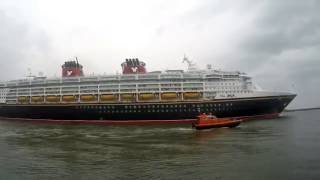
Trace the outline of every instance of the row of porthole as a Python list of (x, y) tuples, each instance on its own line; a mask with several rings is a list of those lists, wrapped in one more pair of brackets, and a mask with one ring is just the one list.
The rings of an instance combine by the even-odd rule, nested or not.
[[(127, 105), (123, 107), (126, 109), (142, 109), (159, 108), (187, 108), (187, 106), (186, 104), (182, 105), (181, 104), (179, 105), (134, 105), (129, 106)], [(114, 109), (117, 107), (112, 105), (113, 106), (78, 106), (78, 108), (83, 109)], [(225, 105), (219, 104), (192, 104), (193, 109), (194, 108), (211, 107), (222, 107)], [(226, 103), (225, 106), (232, 106), (234, 104), (230, 103)]]
[[(146, 113), (146, 112), (150, 113), (161, 112), (196, 112), (199, 110), (193, 109), (165, 109), (167, 110), (161, 109), (156, 109), (158, 110), (153, 109), (151, 110), (144, 111), (138, 110), (115, 110), (109, 111), (103, 110), (105, 111), (99, 111), (99, 113), (142, 113), (140, 112)], [(221, 108), (217, 109), (205, 109), (202, 111), (209, 112), (217, 112), (227, 110), (232, 110), (232, 108), (228, 109), (223, 108), (219, 109)]]

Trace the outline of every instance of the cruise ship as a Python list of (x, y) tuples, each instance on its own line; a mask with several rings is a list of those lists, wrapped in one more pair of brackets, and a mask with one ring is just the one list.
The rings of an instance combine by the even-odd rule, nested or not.
[(136, 58), (125, 60), (121, 65), (123, 74), (105, 75), (84, 75), (83, 67), (76, 59), (65, 62), (62, 66), (62, 77), (57, 78), (37, 77), (32, 77), (0, 83), (0, 117), (16, 119), (61, 120), (73, 121), (78, 120), (113, 122), (120, 121), (181, 121), (194, 119), (201, 113), (211, 113), (218, 117), (249, 117), (269, 115), (279, 115), (290, 102), (295, 98), (296, 94), (284, 92), (265, 91), (257, 88), (252, 82), (252, 78), (244, 73), (237, 71), (233, 72), (214, 69), (209, 65), (204, 69), (198, 69), (196, 65), (185, 56), (182, 62), (186, 62), (188, 66), (187, 70), (172, 70), (147, 72), (146, 63)]

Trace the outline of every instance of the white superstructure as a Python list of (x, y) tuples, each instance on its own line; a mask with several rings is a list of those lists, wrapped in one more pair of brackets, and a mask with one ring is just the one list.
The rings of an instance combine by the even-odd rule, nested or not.
[(29, 103), (85, 103), (92, 102), (96, 103), (109, 102), (117, 103), (124, 102), (167, 101), (184, 101), (205, 100), (259, 96), (272, 95), (276, 93), (257, 91), (254, 87), (251, 78), (244, 73), (236, 72), (228, 72), (209, 68), (205, 70), (200, 70), (196, 69), (194, 64), (185, 57), (183, 61), (187, 61), (189, 65), (188, 71), (178, 70), (169, 70), (162, 72), (158, 71), (141, 74), (106, 75), (100, 76), (85, 76), (54, 78), (33, 78), (16, 80), (0, 83), (0, 103), (14, 104)]

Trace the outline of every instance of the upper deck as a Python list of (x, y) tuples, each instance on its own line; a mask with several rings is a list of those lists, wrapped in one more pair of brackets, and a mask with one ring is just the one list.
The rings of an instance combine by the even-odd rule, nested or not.
[[(62, 66), (63, 70), (63, 76), (59, 78), (53, 78), (39, 77), (8, 81), (0, 83), (0, 92), (3, 92), (1, 97), (7, 103), (27, 102), (31, 103), (33, 98), (38, 100), (34, 102), (46, 102), (46, 97), (53, 97), (61, 102), (65, 96), (74, 96), (74, 101), (82, 103), (81, 96), (92, 96), (95, 101), (99, 102), (102, 96), (114, 96), (113, 100), (122, 101), (126, 99), (120, 97), (129, 94), (133, 97), (128, 100), (145, 100), (146, 98), (139, 99), (139, 96), (143, 96), (147, 94), (154, 96), (153, 100), (162, 100), (166, 99), (164, 94), (171, 94), (174, 100), (187, 100), (188, 94), (200, 99), (211, 99), (219, 95), (226, 97), (232, 97), (238, 94), (251, 92), (252, 88), (251, 78), (243, 73), (237, 72), (229, 72), (211, 69), (202, 70), (198, 70), (194, 68), (188, 71), (178, 70), (156, 71), (147, 73), (143, 62), (136, 60), (133, 62), (127, 61), (121, 65), (126, 73), (118, 75), (84, 76), (82, 70), (82, 66), (76, 62), (67, 63)], [(144, 67), (138, 71), (133, 70), (131, 72), (129, 68), (135, 68), (134, 65)], [(78, 73), (73, 73), (74, 70)]]

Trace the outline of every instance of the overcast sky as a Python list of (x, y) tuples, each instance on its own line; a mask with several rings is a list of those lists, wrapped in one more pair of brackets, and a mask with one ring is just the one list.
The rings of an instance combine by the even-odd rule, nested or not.
[(267, 90), (287, 91), (296, 92), (298, 96), (290, 106), (291, 108), (320, 106), (320, 13), (320, 1), (313, 0), (195, 0), (65, 0), (0, 0), (0, 80), (4, 80), (20, 78), (28, 74), (28, 67), (35, 74), (41, 71), (48, 76), (60, 76), (60, 67), (63, 62), (75, 56), (79, 58), (86, 74), (112, 74), (121, 71), (120, 63), (126, 58), (138, 58), (146, 62), (149, 71), (154, 70), (177, 69), (186, 68), (186, 64), (181, 64), (184, 53), (201, 67), (212, 64), (214, 68), (228, 70), (238, 70), (248, 73), (258, 85)]

